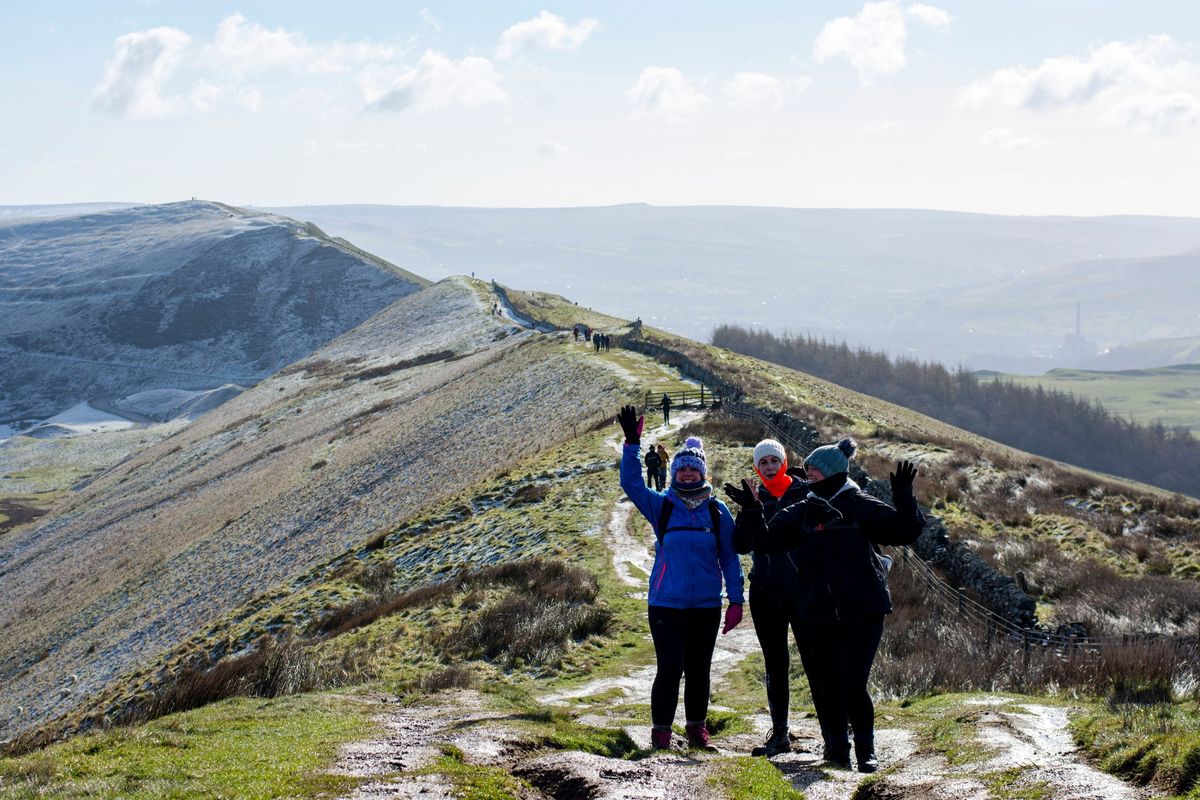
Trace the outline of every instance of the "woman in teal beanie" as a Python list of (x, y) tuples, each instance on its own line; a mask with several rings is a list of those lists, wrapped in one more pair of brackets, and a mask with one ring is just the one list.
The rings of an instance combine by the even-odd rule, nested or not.
[(741, 488), (726, 485), (727, 494), (742, 507), (736, 525), (752, 534), (756, 552), (792, 552), (799, 574), (794, 610), (813, 658), (813, 678), (820, 685), (823, 701), (818, 711), (827, 762), (845, 768), (851, 767), (848, 728), (852, 728), (858, 771), (868, 773), (878, 770), (873, 734), (874, 707), (866, 684), (882, 634), (884, 617), (893, 610), (887, 584), (887, 566), (877, 545), (906, 545), (914, 543), (926, 523), (912, 491), (917, 469), (909, 461), (900, 461), (890, 477), (894, 507), (863, 492), (849, 476), (849, 463), (858, 445), (847, 437), (835, 444), (815, 448), (804, 462), (809, 485), (806, 497), (765, 521), (761, 503), (745, 480)]

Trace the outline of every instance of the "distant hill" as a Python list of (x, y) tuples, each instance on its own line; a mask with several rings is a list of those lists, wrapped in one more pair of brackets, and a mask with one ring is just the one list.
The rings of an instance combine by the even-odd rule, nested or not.
[(392, 302), (429, 284), (426, 280), (329, 238), (318, 228), (281, 217), (204, 202), (184, 202), (62, 217), (0, 219), (0, 418), (0, 422), (47, 417), (81, 401), (167, 388), (194, 390), (254, 382), (325, 344)]
[(1084, 366), (1090, 369), (1111, 371), (1118, 370), (1138, 369), (1148, 365), (1177, 364), (1191, 364), (1200, 363), (1200, 337), (1180, 337), (1182, 338), (1148, 340), (1121, 345), (1085, 361)]
[(1023, 386), (1040, 386), (1099, 401), (1110, 411), (1145, 424), (1161, 423), (1168, 427), (1181, 427), (1200, 434), (1200, 364), (1195, 363), (1148, 369), (1111, 371), (1067, 369), (1063, 368), (1052, 370), (1042, 375), (1030, 376), (989, 372), (985, 377), (999, 377)]
[[(1071, 364), (1059, 350), (1064, 334), (1074, 330), (1076, 301), (1083, 300), (1087, 335), (1103, 348), (1153, 338), (1200, 335), (1200, 318), (1184, 314), (1185, 302), (1162, 314), (1162, 297), (1197, 297), (1193, 250), (1200, 247), (1200, 219), (1153, 217), (1019, 217), (920, 210), (729, 207), (658, 207), (636, 204), (598, 208), (500, 209), (372, 206), (309, 206), (278, 209), (433, 278), (466, 273), (588, 300), (592, 306), (696, 339), (706, 339), (717, 324), (734, 323), (783, 332), (806, 333), (942, 363), (1030, 372)], [(1092, 261), (1111, 271), (1091, 286)]]
[[(1197, 307), (1200, 302), (1200, 248), (1185, 252), (1145, 257), (1111, 258), (1107, 254), (1022, 274), (937, 301), (970, 321), (973, 332), (980, 337), (1012, 338), (1015, 314), (1019, 312), (1020, 326), (1032, 349), (1048, 362), (1069, 360), (1071, 366), (1110, 369), (1142, 368), (1194, 360), (1183, 353), (1169, 355), (1161, 350), (1162, 341), (1190, 333), (1189, 343), (1199, 333)], [(1059, 355), (1066, 334), (1075, 332), (1076, 303), (1080, 303), (1082, 336), (1099, 347), (1113, 348), (1106, 357), (1089, 353), (1076, 357)], [(1040, 332), (1055, 331), (1056, 335), (1037, 340)], [(1159, 340), (1154, 345), (1144, 340)]]

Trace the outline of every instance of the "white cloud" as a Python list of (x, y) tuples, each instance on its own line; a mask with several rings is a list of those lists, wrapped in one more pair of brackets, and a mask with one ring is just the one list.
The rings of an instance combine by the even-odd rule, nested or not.
[(1200, 101), (1195, 94), (1183, 91), (1177, 91), (1167, 94), (1136, 97), (1118, 102), (1108, 109), (1103, 116), (1104, 121), (1128, 127), (1140, 132), (1175, 133), (1200, 127)]
[(949, 13), (942, 9), (924, 4), (912, 4), (905, 10), (908, 15), (935, 29), (943, 29), (948, 28), (951, 20)]
[(497, 48), (497, 57), (501, 59), (509, 59), (522, 50), (538, 46), (553, 50), (573, 50), (583, 44), (599, 27), (599, 20), (586, 17), (573, 26), (568, 25), (564, 19), (543, 9), (536, 17), (510, 26), (501, 35), (500, 42)]
[(569, 148), (565, 145), (551, 140), (544, 140), (539, 143), (536, 153), (539, 157), (547, 159), (556, 159), (564, 156), (569, 152)]
[(1179, 47), (1169, 36), (1161, 35), (1128, 42), (1110, 42), (1093, 46), (1086, 57), (1069, 56), (1046, 58), (1035, 68), (1020, 66), (1001, 69), (965, 88), (959, 96), (960, 105), (967, 108), (998, 106), (1042, 112), (1072, 107), (1092, 108), (1098, 110), (1103, 121), (1140, 130), (1174, 131), (1195, 126), (1197, 122), (1197, 95), (1200, 91), (1200, 65), (1179, 57)]
[(504, 102), (508, 97), (499, 85), (500, 76), (489, 60), (475, 56), (468, 56), (456, 61), (435, 50), (427, 50), (416, 65), (393, 70), (367, 72), (362, 75), (364, 93), (370, 108), (380, 111), (431, 110), (457, 105), (472, 106)]
[(234, 13), (220, 22), (213, 40), (205, 49), (205, 56), (219, 68), (238, 73), (258, 72), (271, 69), (286, 68), (305, 72), (330, 74), (345, 73), (365, 64), (388, 61), (403, 55), (404, 48), (389, 44), (366, 41), (350, 42), (336, 42), (320, 45), (311, 45), (303, 34), (278, 28), (271, 30), (248, 20), (240, 13)]
[(678, 120), (697, 112), (709, 105), (710, 99), (693, 85), (677, 68), (650, 66), (642, 71), (633, 87), (627, 91), (627, 96), (633, 104), (636, 112), (642, 114), (655, 114)]
[(200, 80), (194, 84), (190, 93), (188, 103), (193, 110), (202, 113), (207, 113), (215, 110), (223, 92), (219, 86), (207, 80)]
[(994, 128), (986, 131), (980, 135), (978, 143), (985, 146), (994, 146), (1009, 150), (1039, 149), (1052, 144), (1050, 140), (1038, 134), (1021, 135), (1011, 128)]
[(106, 63), (103, 77), (93, 92), (90, 105), (93, 110), (120, 116), (141, 117), (163, 116), (178, 110), (184, 101), (178, 98), (163, 96), (164, 86), (178, 65), (191, 38), (181, 30), (169, 27), (159, 27), (149, 30), (124, 34), (116, 39), (114, 57)]
[(442, 32), (442, 23), (433, 13), (429, 8), (422, 8), (419, 13), (423, 21), (428, 25), (433, 28), (435, 32), (440, 33)]
[(879, 78), (900, 71), (906, 64), (905, 46), (908, 35), (906, 15), (935, 28), (946, 28), (951, 18), (944, 10), (924, 4), (913, 4), (905, 12), (896, 0), (883, 0), (879, 2), (866, 2), (856, 17), (841, 17), (826, 23), (813, 45), (813, 56), (817, 63), (840, 57), (846, 58), (858, 73), (860, 81), (865, 87)]
[(731, 108), (738, 109), (760, 109), (779, 110), (790, 94), (798, 94), (807, 89), (811, 82), (809, 78), (781, 79), (764, 73), (754, 72), (740, 72), (722, 86)]
[(282, 66), (299, 66), (311, 60), (315, 55), (302, 34), (286, 31), (281, 28), (271, 31), (254, 22), (249, 22), (241, 13), (234, 13), (220, 22), (213, 40), (206, 49), (207, 53), (215, 58), (224, 66), (235, 70), (246, 71)]
[(314, 156), (318, 151), (318, 145), (316, 141), (312, 139), (307, 139), (296, 144), (292, 151), (292, 155), (307, 156)]
[(721, 155), (721, 159), (728, 163), (736, 163), (746, 159), (753, 155), (753, 151), (743, 150), (738, 151), (732, 151), (726, 152)]

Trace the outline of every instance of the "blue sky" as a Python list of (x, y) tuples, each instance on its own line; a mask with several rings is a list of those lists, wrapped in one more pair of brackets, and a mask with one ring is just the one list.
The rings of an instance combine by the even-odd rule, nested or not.
[(1200, 214), (1200, 3), (1031, 0), (1013, 2), (540, 3), (137, 2), (0, 4), (0, 108), (0, 204), (120, 200), (159, 202), (198, 196), (237, 204), (374, 203), (509, 206), (568, 206), (622, 203), (934, 208), (1019, 214)]

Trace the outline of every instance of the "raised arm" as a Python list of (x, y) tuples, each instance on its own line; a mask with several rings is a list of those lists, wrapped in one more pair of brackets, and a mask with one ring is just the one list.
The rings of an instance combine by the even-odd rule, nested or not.
[(625, 439), (620, 466), (620, 485), (635, 506), (652, 525), (656, 524), (658, 514), (661, 509), (664, 495), (649, 489), (642, 478), (640, 451), (640, 436), (644, 422), (643, 418), (638, 416), (633, 406), (623, 406), (617, 418), (625, 435)]

